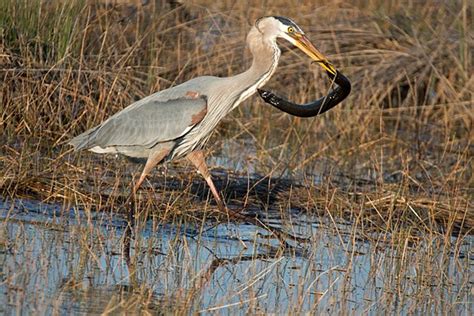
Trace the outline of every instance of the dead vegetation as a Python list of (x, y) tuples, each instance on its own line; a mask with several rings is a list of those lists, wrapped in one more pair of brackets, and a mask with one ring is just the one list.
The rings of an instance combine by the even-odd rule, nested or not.
[[(353, 93), (343, 105), (320, 118), (305, 120), (278, 113), (254, 97), (222, 123), (212, 142), (211, 153), (225, 159), (223, 167), (238, 168), (239, 177), (265, 183), (271, 190), (282, 178), (293, 182), (283, 194), (273, 195), (273, 206), (301, 208), (313, 213), (326, 209), (346, 218), (361, 213), (384, 227), (387, 219), (412, 213), (415, 227), (439, 230), (439, 224), (447, 231), (471, 230), (474, 219), (472, 203), (472, 134), (474, 82), (472, 76), (472, 7), (465, 2), (405, 6), (394, 3), (377, 6), (362, 1), (358, 4), (306, 5), (299, 11), (312, 13), (297, 19), (310, 36), (330, 58), (353, 82)], [(152, 1), (140, 6), (133, 5), (71, 2), (31, 2), (17, 6), (2, 0), (1, 74), (2, 134), (0, 187), (4, 198), (28, 196), (47, 201), (64, 199), (77, 202), (86, 209), (115, 208), (116, 196), (126, 189), (132, 164), (109, 157), (105, 158), (86, 153), (72, 154), (65, 142), (73, 136), (101, 122), (110, 115), (145, 95), (200, 75), (209, 74), (228, 76), (243, 70), (250, 61), (243, 42), (250, 23), (259, 15), (279, 12), (279, 2), (264, 8), (247, 8), (240, 4), (213, 5), (202, 3), (182, 5), (174, 2)], [(280, 68), (268, 86), (295, 100), (311, 100), (325, 91), (327, 84), (317, 68), (288, 47), (283, 49)], [(164, 177), (158, 176), (149, 180), (171, 211), (181, 212), (180, 207), (198, 202), (189, 194), (192, 178), (176, 173), (180, 185), (177, 190), (161, 185)], [(249, 205), (268, 207), (251, 200), (265, 201), (270, 193), (243, 185), (250, 193), (240, 194)], [(244, 158), (231, 144), (251, 144), (252, 150)], [(235, 185), (226, 191), (230, 204), (235, 190)], [(154, 208), (152, 212), (163, 212), (162, 205)], [(324, 203), (329, 193), (336, 198)], [(219, 182), (227, 184), (225, 174)]]
[[(395, 295), (409, 288), (417, 289), (409, 299), (416, 301), (408, 311), (435, 311), (447, 313), (456, 311), (457, 301), (434, 303), (433, 297), (444, 296), (456, 281), (447, 277), (449, 268), (447, 257), (454, 256), (458, 266), (469, 268), (471, 257), (460, 259), (461, 249), (473, 232), (474, 223), (472, 155), (473, 151), (474, 89), (472, 2), (466, 1), (355, 1), (351, 3), (319, 1), (273, 1), (257, 6), (235, 1), (190, 1), (183, 5), (178, 1), (0, 1), (0, 192), (3, 200), (29, 199), (59, 204), (65, 209), (77, 207), (85, 211), (123, 212), (123, 198), (129, 187), (132, 174), (138, 167), (120, 158), (72, 152), (66, 141), (140, 98), (200, 75), (229, 76), (242, 71), (250, 64), (250, 53), (245, 50), (245, 35), (256, 17), (275, 14), (293, 17), (331, 61), (351, 79), (354, 91), (345, 102), (321, 117), (310, 119), (293, 118), (266, 105), (254, 96), (225, 119), (211, 140), (209, 164), (213, 167), (213, 175), (231, 207), (247, 206), (246, 212), (264, 218), (269, 214), (277, 214), (282, 222), (291, 221), (292, 214), (312, 216), (333, 232), (347, 251), (360, 240), (371, 242), (370, 260), (375, 270), (380, 260), (387, 266), (383, 298), (389, 312), (398, 310)], [(140, 194), (139, 209), (158, 223), (201, 223), (213, 216), (214, 203), (203, 180), (184, 163), (179, 161), (157, 170), (149, 179)], [(267, 87), (298, 102), (310, 101), (325, 93), (330, 85), (320, 70), (283, 42), (283, 51), (279, 68)], [(235, 265), (243, 259), (214, 259), (208, 269), (184, 271), (194, 278), (191, 290), (173, 293), (172, 297), (183, 301), (182, 312), (191, 311), (194, 300), (221, 266)], [(152, 291), (141, 285), (139, 293), (111, 298), (106, 310), (155, 302)], [(86, 235), (77, 234), (80, 246), (100, 258), (105, 250), (89, 248)], [(416, 286), (400, 277), (408, 275), (411, 266), (420, 271)], [(351, 224), (348, 233), (339, 231), (339, 223)], [(394, 257), (386, 259), (381, 249), (387, 249)], [(249, 305), (248, 311), (261, 312), (257, 305)], [(77, 287), (67, 282), (65, 289)], [(352, 270), (350, 261), (344, 269)]]

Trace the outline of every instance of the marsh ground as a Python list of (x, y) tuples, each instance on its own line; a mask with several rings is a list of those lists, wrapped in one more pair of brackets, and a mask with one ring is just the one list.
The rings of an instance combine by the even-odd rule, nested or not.
[[(291, 313), (316, 311), (322, 313), (472, 313), (473, 279), (472, 228), (474, 224), (472, 156), (473, 148), (473, 7), (470, 1), (360, 1), (327, 3), (320, 1), (274, 1), (251, 5), (240, 2), (191, 1), (183, 5), (170, 1), (148, 1), (137, 3), (78, 1), (0, 1), (0, 127), (0, 191), (2, 195), (0, 233), (0, 307), (4, 313), (26, 312), (97, 313), (105, 312), (168, 313), (200, 312), (219, 313)], [(127, 265), (121, 253), (125, 217), (122, 202), (133, 173), (140, 168), (121, 158), (71, 152), (66, 141), (141, 97), (199, 75), (209, 74), (228, 76), (244, 70), (250, 63), (250, 54), (245, 49), (245, 35), (255, 18), (275, 14), (293, 17), (317, 45), (353, 81), (353, 92), (345, 102), (320, 118), (300, 119), (280, 113), (253, 96), (224, 120), (212, 138), (208, 162), (229, 206), (240, 207), (271, 225), (312, 239), (308, 244), (289, 241), (293, 247), (283, 248), (263, 230), (219, 216), (204, 181), (183, 160), (158, 169), (146, 184), (137, 201), (142, 217), (132, 249), (132, 261)], [(330, 86), (319, 68), (283, 42), (280, 66), (267, 86), (295, 101), (306, 102), (325, 93)]]

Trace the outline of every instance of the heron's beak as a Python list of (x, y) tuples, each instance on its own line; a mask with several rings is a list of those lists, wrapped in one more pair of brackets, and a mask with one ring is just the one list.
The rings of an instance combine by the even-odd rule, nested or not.
[(311, 43), (307, 37), (301, 34), (298, 34), (292, 37), (295, 41), (295, 45), (305, 53), (316, 62), (324, 69), (335, 76), (337, 72), (336, 69), (320, 51)]

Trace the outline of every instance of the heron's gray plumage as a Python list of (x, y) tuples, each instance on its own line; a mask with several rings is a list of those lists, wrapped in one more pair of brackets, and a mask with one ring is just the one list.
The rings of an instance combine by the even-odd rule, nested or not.
[(117, 113), (98, 126), (76, 137), (69, 142), (74, 145), (76, 150), (83, 149), (90, 149), (97, 152), (120, 152), (120, 148), (129, 146), (130, 147), (150, 149), (160, 143), (171, 141), (182, 136), (188, 131), (194, 127), (198, 122), (193, 122), (193, 116), (207, 110), (207, 103), (206, 96), (201, 95), (195, 98), (188, 96), (161, 101), (158, 95), (146, 100), (142, 100), (123, 111)]
[(195, 99), (183, 98), (169, 100), (165, 102), (159, 101), (151, 101), (146, 103), (125, 115), (120, 115), (113, 117), (102, 125), (97, 131), (95, 145), (104, 148), (111, 146), (125, 146), (130, 145), (150, 148), (154, 146), (158, 143), (173, 140), (181, 136), (195, 125), (192, 119), (193, 115), (202, 111), (206, 111), (207, 105), (206, 98), (203, 96)]
[[(336, 75), (336, 70), (306, 37), (301, 29), (292, 20), (282, 17), (265, 17), (257, 20), (247, 36), (247, 43), (253, 56), (253, 62), (248, 70), (235, 76), (223, 78), (207, 76), (195, 78), (179, 85), (153, 94), (136, 102), (114, 115), (98, 126), (93, 128), (69, 141), (77, 149), (87, 149), (99, 153), (117, 153), (136, 158), (146, 158), (146, 163), (138, 180), (132, 188), (128, 201), (132, 201), (138, 189), (152, 169), (160, 162), (186, 156), (200, 172), (208, 184), (220, 210), (225, 211), (224, 204), (220, 197), (205, 163), (205, 156), (201, 150), (222, 118), (254, 93), (267, 82), (276, 69), (280, 55), (280, 50), (276, 43), (276, 38), (282, 38), (299, 48), (330, 73)], [(237, 218), (242, 218), (242, 214), (233, 214)]]
[(261, 37), (261, 35), (254, 27), (248, 37), (248, 42), (254, 44), (249, 46), (255, 58), (251, 66), (247, 71), (232, 77), (223, 78), (211, 77), (204, 77), (199, 83), (203, 83), (202, 87), (202, 92), (208, 95), (208, 113), (200, 123), (181, 139), (173, 151), (171, 158), (180, 157), (187, 153), (202, 147), (209, 138), (212, 132), (223, 117), (229, 113), (234, 108), (256, 92), (257, 88), (264, 85), (269, 79), (277, 67), (280, 51), (276, 45), (270, 41), (267, 43), (252, 41), (253, 37)]
[[(224, 78), (206, 76), (195, 78), (172, 88), (158, 92), (136, 102), (112, 116), (101, 124), (72, 139), (70, 143), (76, 150), (87, 149), (99, 153), (119, 153), (132, 157), (146, 158), (153, 152), (161, 148), (163, 143), (172, 144), (172, 149), (166, 160), (181, 157), (194, 150), (201, 148), (209, 138), (212, 132), (221, 119), (235, 107), (256, 92), (257, 88), (265, 84), (275, 70), (281, 53), (274, 38), (262, 33), (262, 28), (253, 27), (248, 36), (247, 41), (254, 58), (251, 67), (246, 71), (235, 76)], [(201, 121), (192, 123), (194, 116), (203, 111), (206, 106), (207, 113)], [(198, 98), (191, 98), (190, 94), (196, 94)]]

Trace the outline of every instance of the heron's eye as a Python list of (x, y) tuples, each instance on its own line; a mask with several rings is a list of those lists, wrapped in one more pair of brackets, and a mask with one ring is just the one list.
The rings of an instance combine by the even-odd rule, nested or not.
[(290, 32), (290, 34), (293, 33), (294, 33), (294, 28), (290, 26), (289, 26), (287, 30), (289, 34)]

